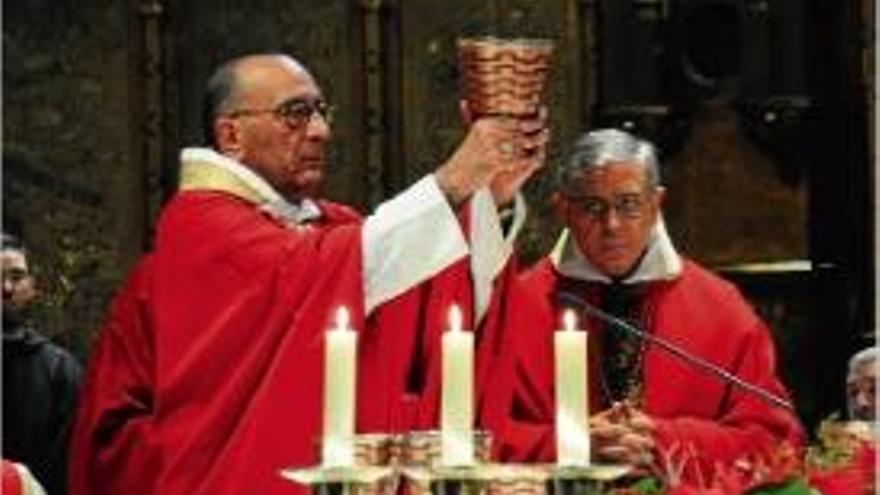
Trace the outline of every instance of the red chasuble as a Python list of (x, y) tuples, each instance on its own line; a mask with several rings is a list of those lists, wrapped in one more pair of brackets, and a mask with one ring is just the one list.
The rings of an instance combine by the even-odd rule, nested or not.
[[(729, 462), (748, 455), (766, 453), (785, 440), (797, 448), (802, 445), (802, 431), (794, 415), (705, 373), (654, 347), (648, 347), (644, 353), (642, 373), (643, 384), (642, 407), (657, 423), (655, 439), (661, 452), (684, 449), (695, 453), (703, 470), (707, 470), (717, 462)], [(768, 330), (733, 286), (686, 259), (681, 276), (673, 280), (648, 284), (644, 303), (650, 331), (693, 354), (716, 364), (745, 380), (783, 397), (788, 395), (776, 375), (774, 347)], [(513, 418), (502, 441), (501, 456), (508, 460), (552, 461), (555, 457), (553, 363), (553, 332), (560, 327), (561, 308), (553, 296), (563, 289), (598, 305), (598, 285), (563, 279), (546, 258), (518, 281), (516, 296), (517, 318), (511, 318), (513, 326), (508, 329), (510, 338), (516, 341), (516, 392), (511, 408)], [(581, 313), (580, 326), (590, 331), (589, 390), (593, 414), (604, 407), (596, 352), (600, 339), (600, 327)]]
[(351, 311), (353, 328), (363, 329), (363, 292), (360, 225), (356, 214), (344, 207), (321, 202), (322, 221), (288, 229), (246, 201), (218, 192), (183, 192), (164, 208), (157, 230), (155, 250), (139, 264), (116, 299), (92, 355), (73, 438), (70, 466), (71, 494), (80, 495), (306, 493), (277, 474), (284, 467), (310, 465), (316, 463), (322, 419), (324, 332), (331, 326), (334, 309), (344, 305)]

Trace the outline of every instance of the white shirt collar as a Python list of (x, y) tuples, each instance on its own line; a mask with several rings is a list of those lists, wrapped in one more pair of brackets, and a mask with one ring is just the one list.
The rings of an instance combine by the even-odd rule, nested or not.
[(279, 193), (263, 178), (248, 167), (227, 156), (221, 154), (211, 148), (184, 148), (181, 153), (181, 163), (192, 166), (197, 165), (218, 167), (234, 175), (256, 192), (264, 201), (260, 204), (260, 208), (268, 213), (278, 216), (288, 222), (299, 224), (322, 217), (321, 208), (312, 200), (308, 198), (302, 199), (298, 205), (288, 201)]
[[(621, 282), (625, 284), (633, 284), (652, 281), (671, 280), (677, 278), (682, 272), (682, 260), (672, 244), (667, 232), (662, 218), (659, 218), (651, 232), (648, 242), (648, 248), (637, 268), (631, 275)], [(612, 279), (598, 270), (581, 252), (567, 228), (562, 233), (550, 255), (551, 262), (561, 275), (579, 280), (611, 283)]]

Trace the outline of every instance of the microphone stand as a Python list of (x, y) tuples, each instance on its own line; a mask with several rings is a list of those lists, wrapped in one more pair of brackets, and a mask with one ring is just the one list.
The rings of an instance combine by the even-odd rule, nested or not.
[(562, 291), (556, 295), (559, 302), (574, 305), (601, 320), (612, 325), (616, 329), (621, 329), (652, 345), (656, 346), (685, 362), (720, 379), (724, 382), (735, 385), (771, 404), (792, 411), (796, 411), (790, 402), (763, 388), (751, 383), (700, 357), (692, 354), (664, 339), (642, 330), (588, 303), (581, 298), (569, 292)]

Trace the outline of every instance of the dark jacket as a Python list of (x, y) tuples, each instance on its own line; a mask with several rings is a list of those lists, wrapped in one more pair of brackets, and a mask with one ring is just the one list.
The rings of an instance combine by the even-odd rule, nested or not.
[(2, 447), (3, 457), (26, 464), (50, 495), (66, 494), (66, 467), (69, 432), (74, 411), (81, 371), (76, 359), (68, 352), (29, 328), (20, 327), (13, 331), (5, 330), (3, 334), (3, 390)]

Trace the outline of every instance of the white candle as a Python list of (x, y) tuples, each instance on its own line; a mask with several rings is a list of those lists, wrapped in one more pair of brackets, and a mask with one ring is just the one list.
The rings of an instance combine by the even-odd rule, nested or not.
[(349, 326), (349, 314), (343, 306), (337, 312), (335, 328), (327, 332), (325, 341), (324, 390), (324, 401), (322, 455), (323, 464), (329, 466), (352, 466), (354, 462), (354, 448), (356, 361), (357, 335)]
[(561, 465), (590, 465), (590, 443), (588, 419), (587, 366), (587, 333), (576, 329), (576, 318), (574, 312), (569, 309), (563, 314), (564, 328), (554, 334), (555, 355), (556, 415), (557, 463)]
[(473, 334), (462, 330), (462, 317), (460, 309), (454, 305), (450, 311), (450, 329), (442, 336), (442, 385), (441, 408), (441, 463), (446, 466), (465, 466), (474, 464), (473, 419), (473, 361), (474, 343)]

